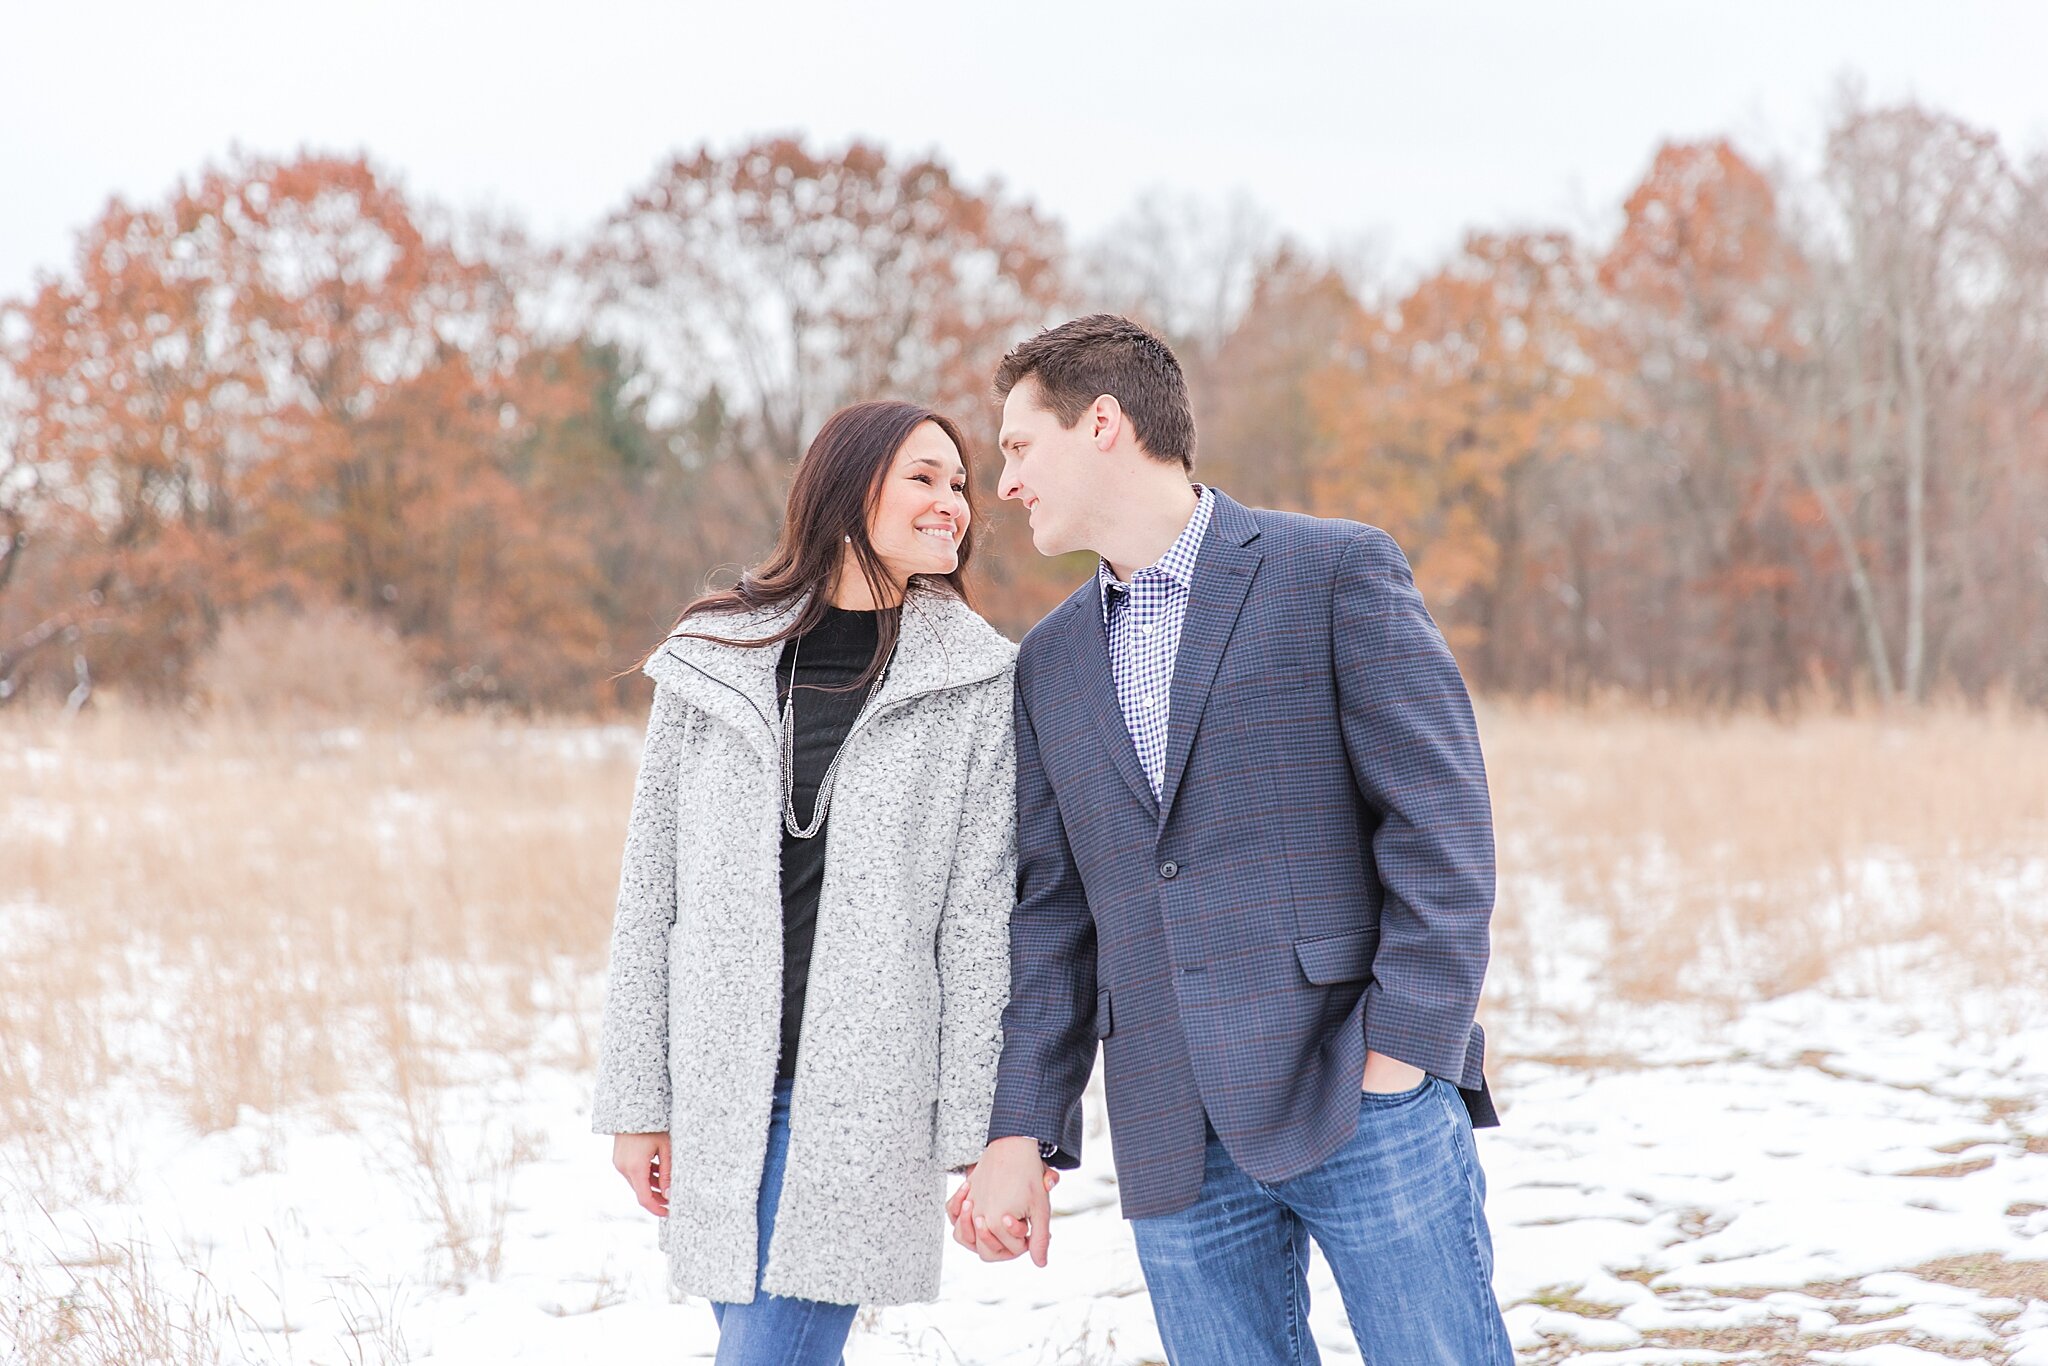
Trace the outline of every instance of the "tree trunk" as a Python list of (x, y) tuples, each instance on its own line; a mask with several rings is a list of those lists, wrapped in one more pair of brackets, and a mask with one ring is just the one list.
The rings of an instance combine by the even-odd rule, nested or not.
[(1926, 368), (1919, 346), (1919, 328), (1912, 308), (1900, 311), (1898, 345), (1905, 397), (1904, 451), (1906, 459), (1905, 513), (1907, 542), (1907, 605), (1902, 688), (1908, 700), (1916, 704), (1925, 700), (1925, 678), (1927, 579), (1927, 545), (1925, 517), (1929, 409)]
[[(1881, 705), (1890, 706), (1896, 693), (1884, 630), (1872, 581), (1852, 526), (1824, 477), (1813, 447), (1824, 427), (1814, 410), (1819, 404), (1818, 396), (1809, 398), (1808, 438), (1799, 445), (1798, 463), (1805, 482), (1819, 504), (1848, 571), (1868, 659)], [(1851, 408), (1852, 446), (1861, 444), (1861, 422)]]

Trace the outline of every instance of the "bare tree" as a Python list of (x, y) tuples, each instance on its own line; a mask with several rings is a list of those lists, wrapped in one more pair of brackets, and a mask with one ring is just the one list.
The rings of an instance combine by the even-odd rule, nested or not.
[[(1850, 486), (1886, 494), (1859, 500), (1901, 586), (1894, 591), (1898, 635), (1897, 692), (1911, 702), (1927, 697), (1934, 545), (1948, 528), (1935, 525), (1929, 498), (1962, 431), (1966, 379), (1984, 348), (1986, 314), (2010, 285), (1998, 231), (2018, 188), (1994, 135), (1912, 105), (1868, 111), (1849, 104), (1829, 138), (1822, 178), (1833, 212), (1833, 258), (1824, 273), (1821, 328), (1836, 354), (1833, 365), (1847, 418)], [(1878, 668), (1881, 692), (1886, 690), (1888, 667)], [(1873, 641), (1886, 634), (1871, 625)]]
[(820, 154), (793, 140), (776, 138), (724, 154), (704, 148), (677, 158), (607, 221), (580, 266), (594, 293), (594, 331), (639, 353), (658, 380), (650, 415), (686, 434), (685, 459), (740, 470), (749, 496), (734, 510), (768, 531), (780, 520), (783, 482), (815, 430), (833, 408), (853, 400), (894, 395), (935, 405), (966, 418), (982, 410), (993, 365), (1019, 334), (1046, 321), (1060, 293), (1058, 232), (1023, 203), (960, 184), (945, 166), (931, 159), (899, 161), (864, 143)]
[(1131, 209), (1097, 236), (1084, 251), (1079, 273), (1083, 306), (1124, 313), (1161, 332), (1191, 371), (1201, 372), (1224, 344), (1249, 306), (1263, 267), (1282, 246), (1281, 236), (1266, 213), (1242, 192), (1215, 199), (1154, 189), (1140, 196)]

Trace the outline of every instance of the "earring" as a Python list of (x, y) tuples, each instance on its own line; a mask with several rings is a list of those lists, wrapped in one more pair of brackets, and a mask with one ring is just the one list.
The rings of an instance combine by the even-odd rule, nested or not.
[(842, 538), (845, 543), (850, 545), (851, 541), (851, 536), (848, 534)]

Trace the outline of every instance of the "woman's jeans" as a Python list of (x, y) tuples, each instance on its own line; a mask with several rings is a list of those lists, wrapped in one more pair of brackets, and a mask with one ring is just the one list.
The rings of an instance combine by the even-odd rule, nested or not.
[(789, 1136), (790, 1082), (780, 1081), (776, 1086), (757, 1210), (758, 1244), (755, 1298), (748, 1304), (711, 1303), (720, 1330), (715, 1366), (841, 1366), (841, 1354), (858, 1307), (770, 1295), (759, 1290), (759, 1277), (765, 1268), (784, 1175)]
[(1484, 1184), (1464, 1103), (1450, 1082), (1430, 1076), (1412, 1091), (1392, 1094), (1361, 1093), (1357, 1135), (1321, 1165), (1292, 1179), (1264, 1183), (1239, 1170), (1212, 1131), (1207, 1146), (1203, 1187), (1194, 1206), (1169, 1215), (1133, 1220), (1137, 1250), (1168, 1359), (1175, 1366), (1311, 1366), (1320, 1359), (1308, 1328), (1309, 1238), (1322, 1248), (1335, 1276), (1362, 1357), (1373, 1366), (1512, 1366), (1513, 1356), (1491, 1287), (1492, 1247), (1483, 1211)]

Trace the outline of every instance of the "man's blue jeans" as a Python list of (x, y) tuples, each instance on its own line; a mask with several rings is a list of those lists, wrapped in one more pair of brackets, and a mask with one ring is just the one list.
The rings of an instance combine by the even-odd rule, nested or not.
[(1132, 1221), (1137, 1248), (1168, 1359), (1175, 1366), (1308, 1366), (1320, 1359), (1308, 1329), (1309, 1238), (1313, 1238), (1332, 1267), (1361, 1355), (1374, 1366), (1512, 1366), (1513, 1355), (1491, 1285), (1493, 1250), (1483, 1210), (1484, 1183), (1465, 1106), (1452, 1083), (1431, 1076), (1411, 1092), (1361, 1095), (1358, 1134), (1316, 1169), (1282, 1182), (1264, 1183), (1241, 1172), (1212, 1131), (1207, 1146), (1203, 1187), (1195, 1205), (1174, 1214)]
[(757, 1208), (758, 1254), (755, 1298), (747, 1305), (711, 1303), (720, 1328), (715, 1366), (842, 1366), (841, 1354), (859, 1307), (769, 1295), (759, 1290), (759, 1276), (765, 1268), (785, 1168), (789, 1134), (790, 1082), (777, 1082), (772, 1105), (769, 1136)]

